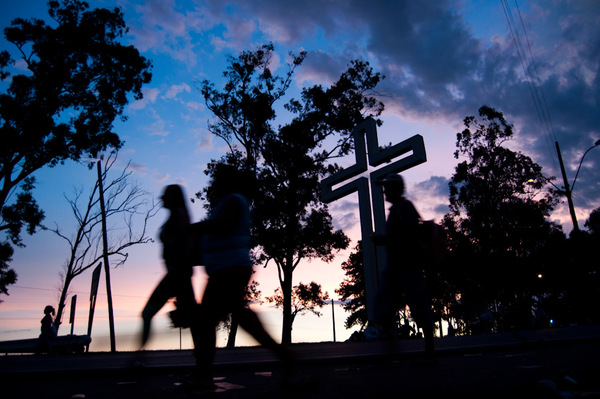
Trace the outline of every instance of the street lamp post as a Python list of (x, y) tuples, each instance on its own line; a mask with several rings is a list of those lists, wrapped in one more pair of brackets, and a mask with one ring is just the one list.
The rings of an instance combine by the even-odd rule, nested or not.
[(573, 183), (570, 188), (569, 186), (561, 154), (558, 142), (555, 142), (559, 161), (562, 175), (564, 183), (564, 191), (567, 198), (569, 208), (572, 220), (573, 226), (573, 232), (579, 233), (580, 231), (577, 220), (572, 198), (572, 192), (574, 188), (576, 181), (578, 175), (584, 159), (585, 155), (592, 149), (600, 145), (600, 140), (597, 140), (590, 148), (586, 150), (581, 159), (574, 179)]
[(573, 191), (575, 184), (577, 178), (584, 158), (590, 150), (600, 145), (600, 139), (596, 141), (593, 146), (592, 146), (586, 150), (581, 159), (574, 179), (573, 183), (571, 187), (571, 191)]

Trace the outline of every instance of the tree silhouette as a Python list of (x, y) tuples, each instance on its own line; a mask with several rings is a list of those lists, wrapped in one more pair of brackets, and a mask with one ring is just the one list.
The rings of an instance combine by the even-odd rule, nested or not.
[(271, 63), (274, 51), (274, 44), (264, 44), (254, 51), (242, 51), (237, 58), (232, 56), (228, 57), (228, 66), (223, 75), (227, 80), (222, 91), (215, 89), (215, 84), (207, 80), (200, 82), (197, 86), (204, 98), (207, 107), (216, 118), (216, 122), (208, 124), (209, 130), (215, 135), (225, 141), (231, 153), (236, 152), (236, 144), (241, 145), (245, 153), (246, 166), (254, 171), (262, 153), (262, 145), (265, 138), (274, 133), (270, 123), (276, 116), (274, 104), (284, 96), (291, 83), (295, 70), (304, 60), (306, 52), (302, 52), (297, 55), (290, 53), (291, 61), (287, 66), (287, 73), (283, 76), (273, 75), (271, 71)]
[[(132, 46), (122, 45), (119, 41), (127, 31), (122, 12), (118, 9), (88, 9), (88, 4), (78, 0), (48, 1), (48, 12), (53, 25), (37, 19), (15, 19), (4, 31), (5, 39), (16, 47), (16, 53), (27, 69), (28, 73), (13, 75), (6, 93), (0, 94), (0, 132), (3, 142), (0, 148), (0, 203), (1, 213), (0, 230), (9, 235), (2, 245), (2, 266), (7, 265), (11, 255), (5, 248), (10, 243), (21, 247), (20, 232), (24, 226), (31, 235), (40, 226), (43, 215), (31, 193), (35, 183), (32, 174), (46, 165), (53, 167), (69, 159), (76, 160), (86, 156), (96, 157), (98, 153), (108, 148), (117, 149), (123, 144), (113, 129), (113, 122), (118, 117), (125, 119), (123, 112), (131, 93), (136, 100), (142, 98), (141, 86), (151, 80), (151, 64)], [(11, 75), (11, 66), (15, 61), (7, 50), (0, 53), (0, 78), (5, 79)], [(6, 293), (5, 287), (0, 285), (0, 292)]]
[(562, 268), (568, 268), (568, 273), (558, 273), (562, 269), (557, 269), (556, 278), (561, 284), (557, 286), (565, 290), (557, 292), (556, 296), (566, 302), (566, 306), (560, 303), (563, 318), (556, 318), (564, 324), (569, 323), (576, 323), (580, 324), (594, 322), (600, 321), (600, 305), (597, 299), (600, 294), (600, 268), (597, 261), (597, 250), (600, 245), (600, 208), (596, 208), (590, 214), (584, 225), (587, 230), (579, 232), (579, 234), (571, 234), (568, 245), (564, 250), (566, 254)]
[[(269, 61), (274, 50), (272, 45), (264, 45), (254, 52), (243, 52), (238, 58), (229, 58), (230, 65), (224, 75), (227, 81), (222, 91), (216, 90), (212, 83), (205, 81), (200, 86), (208, 108), (215, 114), (217, 121), (209, 126), (212, 132), (226, 141), (230, 150), (221, 160), (212, 162), (206, 172), (210, 176), (215, 165), (221, 161), (251, 172), (256, 178), (256, 196), (252, 199), (256, 261), (267, 265), (272, 261), (276, 265), (282, 291), (283, 322), (282, 343), (291, 343), (292, 309), (292, 278), (295, 270), (302, 260), (319, 259), (332, 261), (334, 251), (344, 248), (349, 244), (343, 232), (334, 230), (327, 206), (320, 202), (320, 178), (337, 167), (324, 164), (330, 158), (346, 154), (351, 150), (351, 130), (368, 115), (379, 116), (384, 105), (369, 95), (382, 77), (373, 72), (368, 63), (353, 61), (348, 68), (331, 87), (313, 86), (302, 90), (301, 99), (290, 99), (283, 109), (291, 113), (291, 120), (275, 129), (270, 122), (276, 118), (275, 102), (283, 98), (295, 70), (304, 61), (305, 53), (293, 55), (283, 78), (272, 74)], [(198, 195), (210, 203), (210, 186)]]
[(586, 227), (593, 236), (600, 237), (600, 208), (596, 208), (591, 212), (587, 221), (586, 221), (584, 226)]
[(361, 240), (355, 247), (355, 251), (351, 253), (347, 261), (343, 262), (341, 266), (345, 273), (345, 277), (339, 288), (335, 290), (344, 303), (343, 307), (345, 311), (350, 312), (350, 315), (346, 318), (345, 325), (346, 329), (350, 329), (354, 326), (359, 326), (362, 332), (366, 326), (368, 321), (366, 306), (366, 298), (364, 276), (364, 269)]
[(552, 178), (546, 178), (542, 173), (542, 168), (528, 157), (503, 146), (513, 135), (513, 126), (508, 123), (501, 112), (487, 106), (479, 108), (479, 118), (471, 116), (464, 119), (465, 129), (457, 134), (457, 148), (455, 158), (467, 158), (456, 166), (455, 172), (450, 181), (450, 212), (445, 216), (444, 223), (449, 232), (450, 260), (453, 264), (447, 277), (460, 287), (463, 304), (473, 306), (471, 313), (475, 315), (486, 310), (492, 310), (504, 315), (507, 325), (525, 324), (531, 312), (532, 288), (539, 272), (534, 257), (545, 251), (552, 235), (562, 233), (561, 228), (547, 219), (556, 202), (556, 191), (544, 189)]
[[(158, 206), (148, 198), (149, 194), (143, 190), (132, 178), (128, 163), (124, 170), (109, 182), (108, 175), (116, 160), (116, 154), (112, 153), (106, 160), (102, 174), (105, 205), (106, 219), (113, 221), (111, 229), (108, 233), (108, 255), (113, 258), (115, 264), (120, 265), (126, 262), (128, 255), (126, 249), (135, 245), (147, 243), (153, 240), (147, 236), (147, 223), (158, 211)], [(61, 276), (62, 286), (56, 317), (58, 328), (65, 307), (70, 285), (75, 278), (99, 263), (103, 258), (102, 233), (101, 229), (102, 217), (99, 194), (99, 184), (97, 179), (88, 196), (84, 196), (83, 188), (76, 188), (72, 197), (66, 197), (76, 221), (75, 230), (72, 234), (64, 233), (57, 224), (53, 228), (42, 227), (52, 232), (67, 242), (69, 247), (69, 253)], [(121, 219), (118, 223), (117, 217)]]
[[(319, 317), (322, 315), (317, 309), (323, 307), (329, 298), (328, 292), (322, 292), (321, 285), (314, 282), (312, 282), (308, 284), (300, 283), (293, 287), (291, 298), (291, 324), (292, 326), (296, 316), (311, 313)], [(285, 299), (281, 288), (277, 288), (273, 296), (267, 297), (266, 300), (271, 303), (274, 303), (276, 308), (284, 308), (285, 304)]]
[[(14, 251), (12, 247), (9, 243), (5, 242), (0, 242), (0, 294), (8, 295), (7, 287), (15, 283), (17, 279), (15, 271), (9, 267), (9, 263), (12, 259)], [(0, 300), (0, 304), (4, 301)]]
[(343, 232), (334, 228), (331, 216), (326, 206), (320, 201), (319, 180), (325, 170), (322, 162), (318, 161), (310, 152), (314, 145), (311, 137), (296, 131), (290, 126), (281, 129), (279, 137), (267, 141), (264, 152), (265, 162), (258, 179), (259, 192), (254, 211), (257, 222), (255, 228), (257, 247), (256, 253), (258, 262), (267, 265), (272, 261), (276, 265), (283, 298), (283, 314), (282, 343), (291, 343), (291, 329), (293, 321), (292, 286), (293, 274), (302, 260), (320, 259), (326, 262), (332, 261), (334, 252), (347, 247), (349, 240)]

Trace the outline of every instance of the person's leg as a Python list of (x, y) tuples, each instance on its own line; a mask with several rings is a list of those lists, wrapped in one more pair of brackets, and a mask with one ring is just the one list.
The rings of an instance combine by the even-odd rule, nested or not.
[(431, 307), (431, 303), (425, 291), (419, 291), (417, 292), (411, 292), (408, 296), (408, 304), (414, 319), (417, 323), (418, 327), (422, 329), (425, 342), (425, 352), (428, 357), (434, 357), (434, 328), (433, 315)]
[(425, 353), (429, 356), (433, 356), (434, 354), (435, 349), (434, 344), (434, 328), (433, 324), (429, 323), (428, 323), (423, 326), (424, 337), (425, 341)]
[(151, 321), (154, 316), (165, 304), (171, 298), (171, 278), (168, 273), (160, 282), (151, 295), (142, 312), (143, 328), (141, 340), (141, 348), (146, 344), (150, 334)]
[(283, 362), (285, 367), (292, 367), (296, 357), (294, 353), (288, 348), (283, 345), (277, 343), (266, 330), (255, 312), (248, 308), (243, 308), (238, 311), (239, 325), (263, 346), (269, 349)]
[(196, 358), (196, 370), (194, 376), (194, 383), (204, 385), (209, 389), (213, 383), (213, 375), (212, 371), (216, 348), (216, 328), (219, 322), (228, 314), (227, 305), (230, 288), (227, 279), (227, 275), (223, 273), (213, 273), (209, 278), (200, 304), (198, 308), (197, 316), (192, 324), (194, 347), (194, 354)]
[(273, 338), (268, 334), (255, 312), (248, 308), (244, 308), (237, 311), (237, 314), (239, 318), (239, 325), (263, 346), (264, 346), (270, 349), (276, 349), (277, 344)]
[(286, 368), (292, 367), (296, 357), (292, 351), (286, 347), (277, 343), (265, 329), (257, 314), (245, 305), (244, 297), (245, 289), (251, 277), (252, 272), (251, 268), (241, 267), (232, 269), (231, 283), (233, 288), (232, 297), (233, 301), (231, 305), (239, 321), (239, 325), (263, 346), (273, 351), (284, 364)]
[(401, 306), (403, 301), (399, 294), (399, 288), (395, 285), (397, 278), (395, 274), (391, 272), (389, 267), (383, 271), (381, 281), (375, 299), (375, 320), (373, 320), (378, 331), (380, 338), (383, 337), (390, 338), (394, 336), (394, 322), (396, 313)]

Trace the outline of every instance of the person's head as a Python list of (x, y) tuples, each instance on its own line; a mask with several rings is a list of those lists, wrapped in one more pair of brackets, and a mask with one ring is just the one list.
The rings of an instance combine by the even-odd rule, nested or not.
[(229, 164), (219, 164), (213, 169), (211, 184), (208, 191), (210, 202), (217, 201), (227, 195), (233, 193), (244, 195), (249, 201), (253, 197), (252, 193), (254, 186), (254, 178), (252, 174), (246, 170)]
[(174, 209), (182, 207), (186, 207), (184, 194), (182, 189), (180, 185), (173, 184), (166, 187), (163, 194), (161, 198), (163, 203), (164, 208), (169, 209)]
[(50, 314), (55, 315), (55, 309), (51, 306), (49, 305), (44, 308), (44, 314)]
[(377, 184), (383, 187), (385, 197), (387, 201), (392, 203), (396, 202), (401, 199), (404, 194), (404, 183), (403, 179), (400, 175), (393, 173), (394, 174), (389, 174), (378, 180)]

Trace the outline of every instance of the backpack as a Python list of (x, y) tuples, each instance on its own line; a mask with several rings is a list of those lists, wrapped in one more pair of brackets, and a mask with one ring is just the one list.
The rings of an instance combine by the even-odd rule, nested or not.
[(443, 227), (432, 220), (420, 220), (419, 225), (419, 237), (421, 244), (421, 250), (428, 264), (437, 264), (443, 261), (445, 257), (447, 248), (446, 245), (446, 233)]

